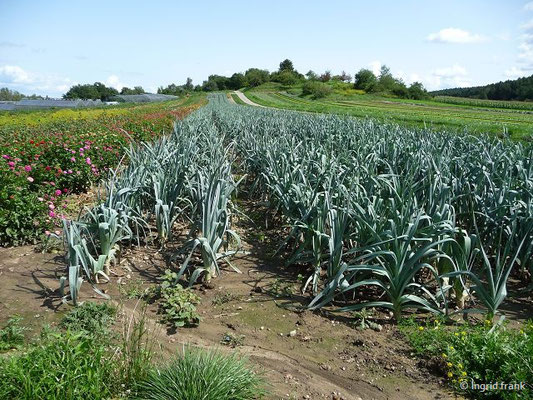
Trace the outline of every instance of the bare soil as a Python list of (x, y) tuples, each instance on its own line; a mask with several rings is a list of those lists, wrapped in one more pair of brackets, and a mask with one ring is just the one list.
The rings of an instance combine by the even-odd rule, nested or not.
[[(187, 344), (218, 347), (223, 351), (238, 351), (248, 356), (257, 369), (263, 372), (269, 384), (267, 399), (343, 399), (347, 400), (368, 399), (448, 399), (457, 398), (446, 387), (441, 379), (424, 366), (422, 361), (415, 358), (387, 314), (379, 314), (376, 319), (382, 326), (381, 332), (356, 329), (350, 317), (303, 311), (302, 307), (310, 298), (299, 293), (296, 271), (283, 267), (283, 259), (270, 257), (278, 240), (276, 230), (262, 230), (249, 220), (242, 219), (237, 224), (246, 252), (231, 260), (243, 273), (237, 273), (227, 268), (222, 275), (213, 280), (210, 288), (199, 286), (195, 288), (202, 299), (199, 309), (203, 319), (197, 328), (184, 328), (174, 333), (158, 323), (157, 305), (148, 305), (148, 316), (152, 326), (159, 326), (156, 338), (162, 349), (162, 359), (167, 358)], [(61, 301), (58, 290), (60, 277), (66, 270), (63, 254), (39, 254), (34, 246), (25, 246), (16, 248), (0, 249), (0, 325), (13, 314), (24, 316), (24, 324), (30, 327), (29, 336), (36, 335), (44, 324), (54, 325), (70, 307)], [(124, 254), (112, 277), (112, 282), (98, 285), (127, 311), (135, 309), (137, 300), (126, 298), (136, 288), (153, 286), (167, 267), (164, 253), (153, 247), (131, 249)], [(82, 285), (82, 299), (87, 300), (99, 298), (88, 283)], [(235, 350), (220, 343), (226, 335), (237, 338)], [(221, 300), (222, 296), (229, 293), (225, 302)]]

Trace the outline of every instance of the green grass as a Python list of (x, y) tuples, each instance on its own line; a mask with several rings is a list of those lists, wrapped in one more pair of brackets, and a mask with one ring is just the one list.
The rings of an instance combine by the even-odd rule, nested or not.
[(0, 351), (4, 351), (13, 349), (17, 348), (23, 344), (25, 339), (24, 334), (25, 328), (19, 325), (23, 317), (18, 316), (14, 316), (9, 319), (4, 327), (0, 331)]
[(473, 398), (514, 399), (530, 399), (533, 393), (529, 385), (523, 390), (489, 390), (482, 392), (479, 385), (497, 382), (512, 384), (523, 382), (528, 384), (533, 382), (533, 325), (530, 321), (520, 329), (513, 329), (495, 325), (493, 329), (491, 324), (479, 325), (445, 326), (437, 322), (417, 326), (412, 321), (402, 324), (400, 328), (417, 354), (430, 360), (430, 364), (443, 375), (454, 389)]
[(233, 93), (231, 93), (231, 96), (234, 101), (238, 104), (242, 105), (246, 105), (246, 103), (242, 100), (241, 100), (239, 96)]
[(224, 355), (217, 351), (190, 348), (186, 348), (183, 354), (174, 359), (171, 363), (156, 371), (151, 372), (146, 379), (139, 383), (137, 390), (137, 395), (133, 399), (152, 400), (182, 399), (193, 400), (246, 400), (260, 398), (263, 393), (263, 380), (248, 365), (247, 360), (236, 355)]
[[(145, 309), (142, 310), (139, 317), (122, 317), (122, 334), (111, 333), (110, 329), (115, 310), (105, 304), (87, 303), (67, 315), (61, 324), (69, 329), (59, 331), (44, 328), (39, 339), (19, 350), (15, 350), (0, 358), (0, 400), (17, 399), (31, 400), (35, 399), (48, 400), (81, 399), (92, 400), (123, 398), (132, 393), (136, 382), (142, 381), (153, 368), (151, 361), (155, 344), (153, 337), (149, 337), (145, 322)], [(110, 333), (107, 337), (101, 336), (102, 331)], [(89, 322), (89, 318), (93, 318), (98, 322)]]
[(38, 344), (31, 347), (25, 352), (17, 354), (5, 359), (0, 359), (0, 399), (40, 399), (44, 400), (77, 399), (85, 400), (110, 398), (113, 392), (113, 363), (107, 359), (108, 354), (106, 347), (89, 336), (67, 332), (66, 334), (57, 333), (51, 334), (41, 340)]
[(471, 133), (486, 133), (501, 136), (506, 132), (512, 139), (521, 140), (532, 140), (533, 126), (533, 115), (518, 109), (489, 108), (483, 103), (478, 107), (477, 103), (467, 104), (449, 104), (431, 100), (418, 101), (360, 94), (356, 91), (345, 88), (334, 89), (334, 93), (326, 98), (317, 100), (301, 96), (301, 89), (296, 87), (288, 89), (276, 84), (271, 84), (247, 90), (246, 95), (249, 99), (259, 104), (270, 107), (310, 112), (342, 114), (358, 117), (369, 117), (384, 121), (393, 122), (406, 126), (420, 128), (432, 128), (437, 130), (460, 131), (466, 130)]

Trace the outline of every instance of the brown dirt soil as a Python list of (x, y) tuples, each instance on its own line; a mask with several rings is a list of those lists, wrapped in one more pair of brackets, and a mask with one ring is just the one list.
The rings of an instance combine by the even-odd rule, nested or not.
[[(247, 254), (236, 257), (231, 261), (243, 272), (239, 274), (225, 267), (221, 276), (213, 280), (211, 288), (199, 287), (195, 289), (203, 300), (199, 308), (203, 320), (197, 328), (184, 328), (174, 333), (158, 324), (157, 305), (149, 305), (147, 313), (151, 326), (160, 326), (155, 337), (163, 349), (162, 358), (167, 358), (187, 344), (209, 347), (217, 347), (225, 351), (234, 351), (231, 347), (222, 345), (221, 340), (229, 334), (238, 339), (237, 351), (247, 355), (255, 366), (263, 372), (269, 384), (267, 399), (343, 399), (347, 400), (368, 399), (449, 399), (456, 398), (411, 352), (394, 325), (388, 321), (388, 315), (382, 314), (376, 317), (383, 327), (381, 332), (355, 329), (350, 318), (300, 310), (299, 306), (308, 301), (308, 296), (299, 295), (296, 274), (290, 274), (280, 266), (283, 260), (268, 257), (265, 247), (271, 254), (274, 231), (264, 231), (265, 237), (249, 222), (239, 221), (239, 229)], [(24, 317), (24, 324), (31, 328), (28, 335), (36, 335), (44, 324), (55, 324), (70, 307), (62, 303), (58, 292), (59, 278), (66, 270), (62, 254), (39, 254), (33, 246), (0, 249), (0, 325), (15, 313)], [(136, 307), (137, 300), (127, 298), (136, 290), (152, 286), (167, 267), (162, 252), (151, 247), (128, 250), (114, 271), (112, 282), (99, 285), (128, 311)], [(87, 300), (100, 298), (85, 282), (82, 287), (82, 299)]]

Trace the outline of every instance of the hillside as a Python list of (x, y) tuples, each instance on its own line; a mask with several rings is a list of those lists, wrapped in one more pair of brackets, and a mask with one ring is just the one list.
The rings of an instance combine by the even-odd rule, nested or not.
[(498, 100), (508, 100), (529, 101), (533, 101), (533, 74), (532, 76), (499, 82), (483, 86), (445, 89), (437, 91), (431, 92), (432, 95), (441, 96), (463, 97), (483, 99)]

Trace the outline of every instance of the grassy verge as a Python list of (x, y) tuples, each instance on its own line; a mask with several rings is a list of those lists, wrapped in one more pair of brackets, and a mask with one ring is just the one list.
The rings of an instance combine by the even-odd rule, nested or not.
[(243, 105), (247, 105), (239, 96), (233, 93), (231, 93), (231, 96), (234, 101), (238, 104)]

